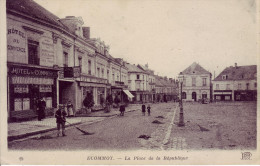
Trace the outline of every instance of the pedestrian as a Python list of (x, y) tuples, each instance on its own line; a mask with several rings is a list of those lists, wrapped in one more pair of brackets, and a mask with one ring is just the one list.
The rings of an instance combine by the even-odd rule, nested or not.
[(74, 116), (73, 107), (73, 105), (70, 100), (69, 100), (67, 104), (68, 117), (69, 116), (70, 117)]
[(63, 105), (61, 104), (60, 103), (59, 108), (55, 113), (55, 115), (57, 126), (57, 136), (61, 135), (60, 134), (60, 127), (62, 130), (62, 136), (66, 136), (65, 133), (65, 124), (66, 120), (65, 118), (67, 114), (66, 113)]
[(142, 110), (143, 116), (145, 116), (146, 108), (145, 104), (143, 102), (142, 106)]
[(124, 116), (125, 109), (125, 105), (123, 103), (120, 107), (120, 116)]
[(38, 120), (40, 121), (45, 118), (45, 111), (46, 103), (41, 96), (40, 101), (39, 99), (37, 103), (38, 107), (37, 105)]
[(150, 115), (151, 107), (149, 103), (147, 107), (148, 115), (149, 117)]

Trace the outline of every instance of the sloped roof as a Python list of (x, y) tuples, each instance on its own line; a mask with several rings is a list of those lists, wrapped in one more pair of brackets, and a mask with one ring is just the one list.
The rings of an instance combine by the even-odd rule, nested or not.
[(145, 66), (138, 64), (137, 67), (138, 67), (150, 74), (153, 74), (154, 72), (154, 71)]
[(223, 80), (222, 77), (223, 75), (227, 75), (227, 77), (224, 81), (227, 80), (249, 80), (256, 79), (257, 67), (256, 65), (251, 65), (249, 66), (241, 66), (233, 67), (233, 66), (225, 68), (214, 80), (215, 81), (223, 81)]
[(135, 65), (129, 64), (128, 63), (124, 65), (128, 68), (128, 72), (133, 72), (144, 73), (146, 72), (142, 70)]
[(57, 26), (64, 28), (67, 30), (68, 30), (68, 28), (60, 22), (58, 21), (59, 19), (59, 17), (58, 17), (47, 10), (32, 0), (6, 0), (6, 9), (9, 10), (13, 10), (17, 12), (19, 12), (32, 17), (35, 18), (36, 18), (54, 25)]
[(155, 76), (155, 84), (156, 86), (160, 86), (161, 87), (165, 85), (161, 82), (159, 77), (157, 76)]
[(210, 74), (210, 72), (209, 72), (203, 68), (203, 67), (198, 64), (199, 63), (193, 62), (195, 63), (192, 63), (189, 67), (182, 71), (183, 74)]

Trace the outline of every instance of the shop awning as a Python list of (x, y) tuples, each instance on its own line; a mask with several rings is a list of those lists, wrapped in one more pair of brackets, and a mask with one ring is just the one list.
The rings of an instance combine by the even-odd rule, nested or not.
[(133, 98), (134, 96), (127, 90), (123, 90), (123, 91), (129, 98)]

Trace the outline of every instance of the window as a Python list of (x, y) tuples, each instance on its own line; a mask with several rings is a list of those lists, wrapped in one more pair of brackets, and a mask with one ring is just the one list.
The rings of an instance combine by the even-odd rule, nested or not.
[(222, 75), (222, 79), (225, 80), (229, 77), (226, 75)]
[(82, 70), (82, 58), (80, 56), (78, 59), (81, 72)]
[(216, 84), (216, 90), (219, 90), (219, 84)]
[(226, 90), (230, 90), (230, 84), (226, 84)]
[(101, 72), (102, 76), (101, 74), (102, 78), (104, 78), (104, 69), (102, 69)]
[(88, 74), (91, 75), (91, 61), (89, 59), (88, 64)]
[(39, 43), (31, 40), (28, 40), (28, 63), (30, 64), (39, 65), (39, 59), (40, 61), (38, 53)]
[(186, 92), (182, 92), (182, 99), (186, 99)]
[(100, 77), (100, 68), (97, 68), (97, 77)]
[(225, 100), (231, 100), (231, 97), (229, 96), (225, 96)]
[(192, 86), (196, 86), (196, 78), (194, 78), (196, 77), (192, 78)]
[(183, 87), (186, 86), (186, 79), (184, 77), (183, 82)]
[(64, 67), (68, 67), (68, 53), (67, 52), (63, 52), (63, 65)]
[(256, 89), (257, 86), (257, 83), (255, 81), (254, 85)]
[(15, 98), (14, 101), (14, 111), (16, 111), (29, 110), (30, 108), (30, 98)]
[(108, 83), (110, 83), (109, 76), (109, 70), (107, 70), (107, 77)]
[(241, 83), (238, 83), (238, 89), (241, 89)]
[(140, 75), (137, 75), (137, 79), (140, 79)]
[(247, 83), (246, 86), (246, 90), (249, 90), (249, 83)]
[(117, 81), (119, 81), (119, 75), (117, 75)]
[(113, 82), (115, 79), (115, 75), (116, 74), (112, 73), (112, 78)]
[(207, 79), (205, 78), (203, 78), (203, 86), (206, 86), (207, 84)]

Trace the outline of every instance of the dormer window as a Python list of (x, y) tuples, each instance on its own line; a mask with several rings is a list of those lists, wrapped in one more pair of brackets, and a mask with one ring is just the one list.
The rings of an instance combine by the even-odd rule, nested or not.
[(222, 75), (222, 79), (225, 80), (229, 77), (226, 75)]

